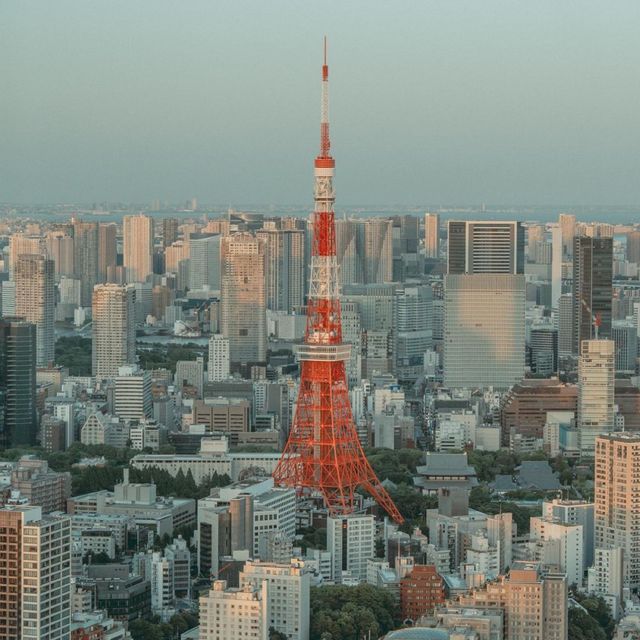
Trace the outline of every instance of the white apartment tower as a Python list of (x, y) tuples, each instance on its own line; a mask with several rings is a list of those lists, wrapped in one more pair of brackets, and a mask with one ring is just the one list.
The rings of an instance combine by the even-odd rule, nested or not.
[(375, 556), (375, 521), (373, 515), (362, 515), (354, 514), (346, 517), (327, 517), (327, 549), (332, 555), (332, 577), (334, 582), (338, 583), (342, 582), (344, 572), (354, 579), (364, 581), (367, 573), (367, 561)]
[(123, 420), (131, 420), (136, 421), (152, 417), (153, 409), (151, 387), (151, 377), (149, 371), (144, 371), (133, 366), (124, 366), (119, 368), (118, 374), (115, 378), (114, 405), (114, 414)]
[(251, 585), (257, 590), (265, 580), (267, 584), (268, 607), (270, 614), (268, 625), (283, 634), (290, 640), (309, 640), (310, 594), (310, 577), (302, 562), (298, 560), (292, 560), (286, 564), (280, 564), (268, 562), (248, 561), (240, 575), (240, 586)]
[(135, 363), (135, 288), (130, 285), (103, 284), (94, 286), (93, 301), (93, 316), (92, 374), (98, 378), (111, 378), (117, 376), (119, 367)]
[(22, 532), (21, 564), (22, 568), (22, 613), (21, 636), (22, 640), (38, 640), (45, 638), (52, 640), (67, 640), (69, 636), (70, 619), (71, 547), (71, 534), (70, 519), (65, 516), (48, 515), (38, 520), (23, 523)]
[(230, 374), (230, 366), (229, 339), (220, 334), (215, 334), (209, 339), (208, 362), (208, 382), (215, 382), (228, 379)]
[(153, 229), (153, 222), (151, 217), (141, 214), (133, 216), (123, 216), (123, 264), (126, 270), (127, 282), (144, 282), (153, 272), (153, 246), (154, 242)]
[(265, 361), (267, 344), (266, 322), (265, 267), (264, 242), (247, 233), (239, 233), (223, 238), (222, 251), (221, 316), (221, 332), (229, 341), (230, 362), (243, 364)]
[(269, 635), (268, 586), (266, 580), (257, 589), (249, 583), (241, 589), (227, 588), (225, 580), (215, 580), (208, 594), (200, 597), (200, 619), (199, 640), (268, 640)]
[(439, 257), (439, 214), (433, 213), (426, 213), (424, 221), (425, 227), (425, 255), (427, 258), (436, 259)]
[(36, 254), (20, 254), (17, 259), (14, 269), (15, 295), (15, 315), (36, 326), (36, 362), (38, 367), (46, 367), (55, 360), (55, 341), (54, 328), (55, 306), (54, 275), (54, 261), (42, 255)]
[(640, 435), (629, 433), (620, 433), (597, 436), (595, 444), (595, 549), (623, 548), (624, 586), (633, 590), (640, 588), (640, 499)]
[(615, 386), (615, 343), (611, 340), (584, 340), (581, 344), (581, 352), (578, 369), (578, 396), (577, 421), (579, 436), (579, 444), (581, 456), (593, 458), (596, 436), (613, 430), (615, 423), (614, 390)]

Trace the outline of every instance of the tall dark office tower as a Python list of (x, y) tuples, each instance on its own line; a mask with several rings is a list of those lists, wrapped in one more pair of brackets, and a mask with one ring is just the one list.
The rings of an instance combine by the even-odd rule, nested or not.
[(83, 307), (90, 307), (94, 285), (98, 282), (99, 255), (99, 237), (98, 224), (94, 222), (83, 222), (75, 219), (73, 223), (74, 233), (74, 265), (75, 275), (81, 282), (81, 303)]
[(573, 255), (573, 355), (580, 355), (580, 345), (583, 340), (589, 340), (595, 338), (594, 323), (596, 318), (599, 324), (598, 337), (602, 339), (610, 339), (612, 334), (612, 296), (613, 238), (594, 238), (586, 236), (578, 236), (574, 238)]
[(449, 275), (460, 274), (524, 274), (524, 229), (519, 221), (448, 221), (448, 271)]
[(99, 248), (98, 271), (98, 282), (102, 283), (106, 282), (110, 267), (115, 267), (117, 263), (117, 243), (116, 239), (117, 227), (116, 223), (101, 223), (99, 226)]
[(163, 247), (167, 247), (169, 246), (178, 239), (178, 220), (174, 218), (166, 218), (162, 220)]
[(20, 445), (32, 445), (36, 444), (37, 426), (36, 401), (36, 326), (17, 318), (2, 318), (0, 322), (0, 449)]
[(414, 215), (401, 215), (392, 217), (393, 223), (393, 250), (394, 256), (405, 253), (416, 253), (418, 248), (419, 240), (419, 218)]

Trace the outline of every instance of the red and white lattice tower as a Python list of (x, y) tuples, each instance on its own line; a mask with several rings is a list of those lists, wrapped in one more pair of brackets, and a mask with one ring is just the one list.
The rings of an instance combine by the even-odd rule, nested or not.
[(345, 362), (350, 358), (350, 345), (343, 343), (334, 215), (334, 199), (333, 179), (335, 163), (330, 154), (328, 107), (328, 71), (325, 39), (324, 62), (322, 69), (321, 135), (320, 153), (315, 160), (315, 179), (312, 254), (305, 340), (298, 350), (301, 372), (300, 387), (293, 424), (286, 447), (273, 475), (277, 484), (294, 487), (299, 491), (320, 492), (331, 516), (343, 516), (354, 512), (356, 505), (356, 488), (363, 487), (397, 523), (404, 521), (392, 500), (376, 476), (365, 456), (354, 425), (346, 381)]

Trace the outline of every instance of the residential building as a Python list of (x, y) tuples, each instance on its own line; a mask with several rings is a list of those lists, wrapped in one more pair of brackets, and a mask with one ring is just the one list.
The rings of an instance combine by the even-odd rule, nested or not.
[(436, 259), (439, 257), (439, 214), (431, 213), (426, 213), (424, 218), (425, 230), (425, 254), (427, 258)]
[(373, 515), (363, 515), (354, 514), (346, 516), (327, 517), (327, 550), (331, 552), (333, 561), (332, 576), (334, 582), (341, 583), (345, 577), (361, 581), (366, 580), (367, 568), (367, 561), (375, 556), (375, 520)]
[(67, 500), (71, 494), (71, 475), (67, 472), (57, 472), (50, 470), (46, 461), (37, 459), (34, 455), (26, 455), (21, 458), (11, 473), (11, 486), (13, 490), (19, 492), (20, 496), (28, 500), (30, 504), (40, 506), (44, 514), (56, 511), (65, 511)]
[(213, 382), (223, 381), (229, 378), (230, 374), (230, 364), (229, 339), (220, 334), (214, 334), (209, 341), (208, 364), (208, 381)]
[(15, 293), (15, 315), (36, 326), (36, 365), (40, 367), (48, 366), (54, 362), (55, 339), (54, 330), (55, 302), (54, 277), (54, 262), (43, 255), (33, 254), (20, 254), (17, 260), (14, 271)]
[(117, 225), (114, 223), (100, 223), (98, 230), (98, 282), (103, 283), (108, 282), (110, 272), (116, 267), (117, 261)]
[(91, 307), (94, 287), (98, 281), (99, 259), (99, 232), (98, 223), (73, 220), (74, 248), (74, 277), (81, 282), (81, 306), (86, 307)]
[(581, 344), (581, 352), (578, 369), (578, 393), (577, 422), (580, 452), (582, 457), (593, 457), (596, 436), (603, 433), (614, 430), (615, 422), (615, 407), (614, 402), (615, 380), (615, 346), (613, 340), (583, 340)]
[(445, 601), (444, 582), (442, 578), (437, 572), (434, 565), (414, 565), (412, 571), (400, 581), (400, 599), (401, 613), (403, 621), (410, 620), (415, 623), (424, 616), (432, 616), (435, 608), (443, 605)]
[(201, 398), (203, 393), (204, 377), (204, 359), (198, 356), (195, 361), (178, 361), (176, 365), (175, 382), (176, 386), (179, 390), (183, 390), (185, 386), (195, 389), (197, 398)]
[(481, 589), (460, 597), (459, 607), (501, 608), (504, 613), (504, 640), (566, 640), (568, 631), (568, 604), (567, 579), (563, 574), (542, 572), (538, 563), (528, 563), (516, 561), (507, 576), (501, 576), (498, 581), (488, 583)]
[(595, 548), (593, 564), (588, 569), (587, 592), (603, 597), (610, 607), (613, 617), (617, 619), (623, 602), (624, 592), (624, 551), (622, 547), (613, 547), (609, 548)]
[(92, 354), (92, 373), (99, 379), (117, 377), (119, 368), (125, 365), (132, 365), (135, 361), (135, 290), (133, 286), (127, 285), (105, 284), (95, 286), (93, 299)]
[(576, 524), (582, 526), (583, 536), (584, 563), (585, 569), (593, 565), (594, 557), (594, 503), (578, 500), (572, 500), (559, 498), (555, 498), (551, 500), (544, 500), (542, 504), (542, 517), (566, 524)]
[(123, 264), (126, 270), (127, 281), (131, 283), (138, 282), (145, 282), (153, 272), (153, 253), (154, 239), (152, 218), (142, 214), (132, 216), (123, 216)]
[(623, 548), (624, 586), (633, 590), (640, 588), (640, 509), (636, 508), (640, 502), (640, 434), (626, 433), (598, 435), (595, 441), (595, 549)]
[(290, 640), (308, 640), (309, 636), (310, 610), (310, 576), (305, 567), (304, 563), (298, 560), (291, 560), (286, 563), (279, 564), (271, 562), (247, 561), (240, 575), (240, 587), (250, 585), (257, 589), (267, 582), (267, 592), (269, 617), (268, 622), (269, 627), (283, 634)]
[(269, 640), (269, 630), (268, 585), (265, 580), (258, 588), (248, 584), (241, 589), (235, 588), (228, 588), (225, 580), (215, 580), (208, 594), (201, 596), (199, 601), (200, 613), (199, 640)]

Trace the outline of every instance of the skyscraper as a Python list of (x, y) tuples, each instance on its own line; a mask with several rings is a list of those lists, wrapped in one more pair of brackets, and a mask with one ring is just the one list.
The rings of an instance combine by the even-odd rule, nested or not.
[(576, 217), (572, 214), (560, 214), (558, 220), (561, 230), (562, 237), (563, 257), (565, 260), (569, 261), (573, 258), (574, 243), (574, 239), (576, 231)]
[(63, 230), (53, 230), (47, 234), (46, 243), (47, 255), (54, 261), (56, 280), (63, 276), (71, 278), (74, 276), (74, 237)]
[(22, 445), (34, 446), (36, 442), (37, 430), (36, 395), (36, 326), (18, 318), (5, 318), (0, 321), (0, 447), (6, 448)]
[(612, 315), (612, 306), (613, 244), (611, 238), (597, 238), (585, 236), (578, 236), (574, 239), (573, 262), (573, 353), (579, 356), (582, 340), (590, 340), (595, 337), (594, 325), (598, 322), (598, 339), (611, 339)]
[(123, 264), (126, 270), (128, 282), (144, 282), (153, 272), (153, 250), (154, 242), (152, 217), (141, 214), (133, 216), (123, 216)]
[(46, 250), (44, 238), (38, 235), (25, 234), (21, 233), (16, 233), (10, 236), (9, 245), (9, 273), (12, 278), (19, 255), (28, 254), (44, 254)]
[(578, 369), (578, 397), (577, 420), (579, 435), (579, 445), (581, 456), (594, 457), (595, 440), (597, 435), (613, 430), (615, 422), (614, 403), (615, 373), (615, 348), (613, 340), (584, 340), (581, 344), (582, 348)]
[(519, 275), (497, 274), (493, 275), (450, 275), (445, 277), (444, 373), (444, 384), (449, 387), (479, 387), (494, 386), (500, 388), (509, 387), (524, 377), (525, 367), (525, 297), (524, 276)]
[(189, 289), (194, 290), (201, 290), (205, 289), (219, 291), (221, 284), (221, 236), (217, 234), (191, 234), (189, 238)]
[(248, 233), (238, 233), (224, 238), (222, 244), (221, 320), (222, 335), (229, 340), (230, 361), (241, 364), (266, 361), (266, 307), (264, 242)]
[(108, 282), (108, 276), (110, 269), (115, 267), (117, 262), (117, 244), (116, 239), (117, 231), (117, 227), (115, 223), (100, 223), (98, 233), (99, 238), (98, 273), (98, 282)]
[(600, 435), (595, 440), (595, 549), (610, 549), (623, 548), (623, 585), (633, 590), (640, 589), (640, 511), (637, 506), (640, 501), (640, 435), (628, 433)]
[(425, 213), (425, 254), (427, 258), (437, 259), (439, 256), (439, 229), (440, 223), (439, 218), (439, 214), (431, 213)]
[(519, 222), (485, 221), (481, 222), (449, 221), (448, 274), (445, 278), (444, 371), (445, 385), (453, 387), (476, 387), (495, 386), (501, 388), (509, 387), (524, 376), (525, 360), (525, 331), (524, 230)]
[(36, 329), (36, 366), (45, 367), (54, 361), (55, 342), (54, 327), (55, 303), (54, 278), (54, 262), (42, 255), (30, 254), (22, 254), (18, 258), (15, 268), (14, 278), (15, 282), (15, 315), (35, 325)]
[(256, 232), (256, 236), (264, 241), (265, 251), (266, 303), (268, 309), (280, 311), (292, 312), (294, 308), (299, 308), (304, 303), (304, 282), (305, 278), (304, 267), (304, 254), (305, 244), (304, 231), (287, 229), (263, 229)]
[(174, 218), (165, 218), (162, 222), (162, 229), (163, 247), (166, 248), (178, 239), (178, 221)]
[(524, 274), (524, 229), (519, 221), (448, 221), (448, 274)]
[(558, 300), (558, 356), (562, 358), (571, 356), (573, 352), (573, 317), (572, 313), (573, 307), (573, 297), (571, 293), (561, 294)]
[(424, 373), (424, 354), (432, 345), (433, 313), (432, 302), (433, 298), (431, 286), (408, 286), (396, 291), (394, 308), (395, 312), (395, 374), (399, 381), (414, 381)]
[(626, 237), (626, 257), (629, 262), (636, 263), (640, 263), (640, 231), (635, 230), (628, 233)]
[(75, 219), (73, 223), (74, 237), (74, 263), (75, 277), (81, 281), (81, 303), (83, 307), (90, 307), (92, 302), (93, 288), (98, 280), (99, 250), (99, 239), (98, 224), (93, 222), (84, 222)]
[(118, 370), (121, 366), (135, 363), (135, 288), (131, 285), (102, 284), (95, 287), (93, 298), (93, 316), (92, 371), (93, 375), (99, 378), (112, 378), (118, 375)]
[(49, 638), (53, 640), (65, 640), (69, 638), (70, 612), (70, 550), (71, 538), (69, 517), (63, 516), (43, 516), (39, 506), (27, 505), (0, 509), (0, 527), (3, 533), (0, 537), (0, 554), (4, 561), (0, 565), (0, 640)]

